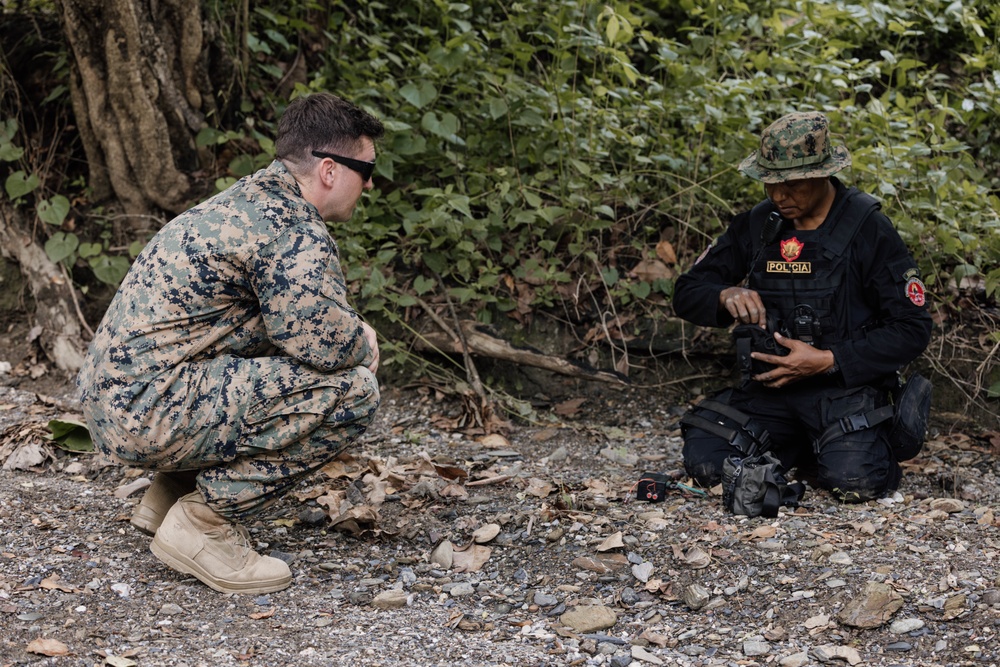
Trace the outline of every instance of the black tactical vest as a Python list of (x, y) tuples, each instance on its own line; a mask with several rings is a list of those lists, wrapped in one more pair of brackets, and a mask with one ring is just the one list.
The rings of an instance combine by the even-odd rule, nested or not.
[(761, 229), (774, 206), (767, 200), (753, 208), (749, 217), (757, 262), (750, 270), (749, 287), (758, 292), (776, 329), (798, 338), (795, 331), (796, 308), (803, 305), (809, 307), (819, 322), (820, 335), (815, 343), (818, 348), (827, 349), (839, 342), (863, 335), (862, 326), (871, 324), (877, 314), (866, 306), (849, 301), (854, 297), (849, 281), (851, 261), (851, 241), (869, 215), (881, 207), (876, 199), (851, 186), (835, 203), (824, 224), (815, 230), (784, 229), (776, 240), (761, 249)]

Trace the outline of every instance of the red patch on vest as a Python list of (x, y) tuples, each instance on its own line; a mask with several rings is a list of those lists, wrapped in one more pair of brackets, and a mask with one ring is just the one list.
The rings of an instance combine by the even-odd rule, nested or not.
[(789, 262), (796, 260), (801, 255), (804, 245), (795, 237), (781, 242), (780, 247), (780, 252), (782, 257)]
[(921, 280), (914, 277), (909, 280), (906, 285), (906, 296), (916, 306), (921, 307), (925, 305), (926, 300), (925, 291), (925, 287)]

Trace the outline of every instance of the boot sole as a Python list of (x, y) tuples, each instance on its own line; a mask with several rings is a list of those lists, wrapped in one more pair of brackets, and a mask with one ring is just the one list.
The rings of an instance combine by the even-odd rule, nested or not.
[(234, 593), (257, 594), (276, 592), (284, 589), (292, 582), (292, 575), (267, 582), (233, 582), (211, 576), (194, 561), (175, 551), (168, 545), (162, 544), (154, 538), (150, 545), (151, 552), (163, 563), (176, 571), (193, 576), (209, 587), (221, 593)]

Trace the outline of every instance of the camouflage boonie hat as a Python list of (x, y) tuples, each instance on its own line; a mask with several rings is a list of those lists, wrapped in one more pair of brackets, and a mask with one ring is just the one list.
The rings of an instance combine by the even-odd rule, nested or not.
[(843, 146), (831, 147), (827, 119), (824, 114), (817, 112), (799, 112), (783, 116), (764, 130), (761, 136), (760, 148), (741, 162), (738, 169), (745, 175), (765, 183), (778, 183), (794, 180), (822, 177), (833, 175), (851, 164), (850, 152)]

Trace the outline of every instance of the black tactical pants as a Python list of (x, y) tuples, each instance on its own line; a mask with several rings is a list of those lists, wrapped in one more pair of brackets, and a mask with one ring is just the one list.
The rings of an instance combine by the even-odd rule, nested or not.
[[(887, 438), (891, 420), (868, 429), (843, 434), (829, 440), (818, 449), (818, 440), (828, 427), (842, 418), (862, 414), (887, 403), (886, 392), (870, 386), (848, 389), (829, 385), (822, 378), (793, 384), (781, 389), (769, 389), (753, 381), (742, 387), (725, 390), (713, 398), (747, 414), (770, 433), (773, 453), (787, 469), (798, 468), (798, 476), (828, 490), (845, 502), (857, 502), (881, 497), (897, 488), (901, 477), (900, 467), (893, 457)], [(711, 487), (721, 480), (723, 462), (727, 457), (746, 455), (721, 437), (692, 426), (684, 426), (683, 458), (687, 473), (700, 484)], [(714, 419), (714, 414), (702, 415)]]

